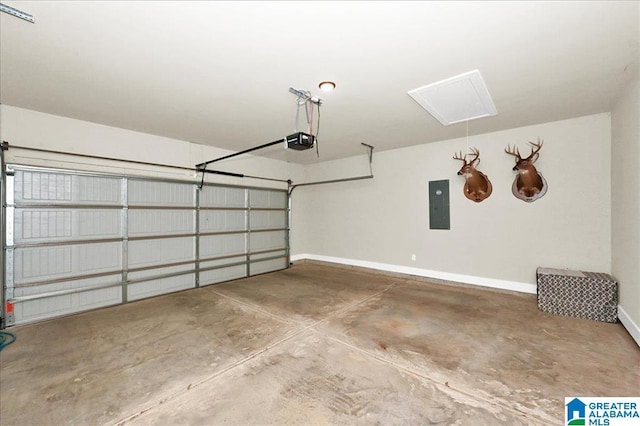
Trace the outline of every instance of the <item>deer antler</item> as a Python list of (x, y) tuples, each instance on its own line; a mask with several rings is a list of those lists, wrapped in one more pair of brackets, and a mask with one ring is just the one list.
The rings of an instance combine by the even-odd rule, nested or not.
[(480, 154), (478, 149), (474, 147), (473, 147), (470, 149), (471, 153), (470, 155), (474, 155), (474, 157), (470, 162), (469, 160), (469, 164), (471, 164), (478, 159)]
[(453, 159), (459, 160), (463, 161), (463, 162), (465, 166), (468, 164), (466, 160), (466, 155), (463, 155), (461, 150), (459, 154), (457, 152), (453, 157)]
[(513, 149), (509, 144), (508, 146), (505, 150), (506, 153), (511, 155), (517, 157), (518, 162), (519, 161), (522, 159), (518, 149), (514, 143)]
[[(541, 141), (538, 137), (538, 142), (536, 143), (529, 141), (529, 145), (530, 144), (532, 148), (531, 147), (532, 152), (531, 153), (527, 159), (528, 160), (532, 159), (534, 155), (538, 153), (543, 145), (543, 141)], [(534, 148), (535, 146), (535, 150)]]

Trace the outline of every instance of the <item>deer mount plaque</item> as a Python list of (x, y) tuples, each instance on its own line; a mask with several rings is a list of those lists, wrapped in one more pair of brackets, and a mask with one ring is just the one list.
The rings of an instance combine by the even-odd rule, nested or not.
[(522, 158), (516, 146), (512, 148), (509, 145), (505, 150), (506, 153), (515, 157), (515, 165), (512, 170), (518, 172), (512, 185), (512, 192), (516, 198), (520, 199), (526, 202), (532, 202), (540, 198), (546, 194), (548, 187), (546, 180), (533, 164), (538, 159), (540, 150), (544, 142), (538, 138), (538, 143), (530, 142), (531, 148), (531, 153), (527, 158)]

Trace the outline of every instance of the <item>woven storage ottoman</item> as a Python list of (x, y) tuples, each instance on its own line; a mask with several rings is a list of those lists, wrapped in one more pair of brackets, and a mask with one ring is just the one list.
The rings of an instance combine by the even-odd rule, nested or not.
[(546, 268), (538, 268), (536, 272), (537, 276), (537, 295), (538, 307), (542, 311), (554, 314), (590, 319), (605, 322), (616, 322), (618, 300), (617, 283), (614, 278), (607, 274)]

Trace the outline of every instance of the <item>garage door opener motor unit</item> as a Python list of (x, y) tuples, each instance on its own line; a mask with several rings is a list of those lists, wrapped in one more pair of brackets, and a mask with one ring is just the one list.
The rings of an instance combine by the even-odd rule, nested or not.
[(298, 132), (285, 137), (285, 148), (297, 150), (304, 150), (309, 149), (314, 147), (315, 141), (315, 136), (307, 133), (302, 132)]

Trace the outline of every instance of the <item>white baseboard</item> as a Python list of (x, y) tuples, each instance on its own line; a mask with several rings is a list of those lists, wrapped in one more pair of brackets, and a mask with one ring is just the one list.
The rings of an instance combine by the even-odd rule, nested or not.
[(640, 328), (631, 318), (619, 304), (618, 309), (618, 317), (620, 321), (634, 340), (640, 347)]
[(538, 287), (534, 284), (502, 280), (436, 271), (418, 268), (373, 262), (319, 255), (309, 254), (298, 254), (291, 256), (291, 261), (303, 260), (306, 259), (373, 269), (378, 270), (443, 280), (486, 287), (513, 291), (532, 294), (536, 294)]

